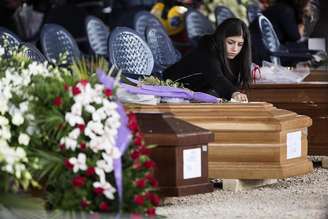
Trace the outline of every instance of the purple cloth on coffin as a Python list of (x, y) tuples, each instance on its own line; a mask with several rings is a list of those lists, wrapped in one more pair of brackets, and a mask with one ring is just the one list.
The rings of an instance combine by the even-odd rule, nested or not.
[[(200, 101), (198, 102), (218, 103), (219, 101), (220, 100), (216, 97), (205, 93), (199, 92), (195, 92), (185, 89), (165, 86), (161, 86), (143, 85), (137, 87), (122, 83), (121, 85), (127, 92), (135, 94), (139, 94), (152, 95), (163, 97), (181, 98), (189, 100)], [(106, 87), (111, 89), (113, 88), (114, 80), (113, 78), (106, 76), (106, 74), (102, 71), (98, 69), (97, 71), (97, 75), (100, 82)]]

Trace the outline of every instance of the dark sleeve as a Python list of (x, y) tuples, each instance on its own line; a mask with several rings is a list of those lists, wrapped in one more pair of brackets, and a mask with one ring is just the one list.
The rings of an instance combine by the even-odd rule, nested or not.
[(231, 98), (232, 94), (238, 90), (229, 79), (225, 77), (222, 71), (219, 66), (218, 62), (212, 61), (211, 60), (208, 64), (206, 69), (204, 69), (205, 77), (210, 85), (212, 89), (214, 89), (218, 96), (228, 100), (232, 99)]
[(282, 30), (286, 35), (286, 41), (292, 41), (294, 42), (299, 40), (301, 36), (300, 36), (294, 10), (290, 8), (283, 8), (280, 13), (282, 14), (280, 15), (278, 15), (280, 19), (280, 23), (279, 21)]

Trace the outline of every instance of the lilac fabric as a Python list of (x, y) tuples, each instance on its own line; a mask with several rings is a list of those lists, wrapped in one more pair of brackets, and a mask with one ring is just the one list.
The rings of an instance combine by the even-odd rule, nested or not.
[[(189, 100), (195, 100), (193, 101), (212, 103), (218, 103), (220, 99), (216, 97), (205, 93), (199, 92), (194, 92), (186, 89), (164, 86), (158, 86), (146, 85), (138, 86), (138, 87), (125, 84), (122, 83), (121, 85), (127, 92), (135, 94), (140, 94), (153, 95), (163, 97), (181, 98)], [(110, 89), (112, 89), (113, 88), (114, 80), (113, 78), (106, 76), (106, 75), (102, 70), (98, 69), (97, 71), (97, 75), (100, 82), (106, 87)]]
[[(131, 139), (131, 132), (128, 128), (128, 118), (126, 114), (122, 104), (118, 102), (117, 103), (118, 107), (117, 110), (118, 114), (119, 112), (121, 122), (120, 126), (118, 130), (118, 134), (116, 140), (116, 147), (118, 148), (122, 155), (123, 155), (128, 146)], [(114, 159), (114, 175), (119, 197), (119, 202), (121, 205), (123, 198), (123, 191), (122, 166), (122, 162), (121, 158), (117, 158), (119, 159)], [(107, 77), (105, 73), (101, 70), (97, 69), (96, 73), (100, 82), (104, 84), (106, 88), (111, 89), (113, 89), (114, 81), (114, 79)]]

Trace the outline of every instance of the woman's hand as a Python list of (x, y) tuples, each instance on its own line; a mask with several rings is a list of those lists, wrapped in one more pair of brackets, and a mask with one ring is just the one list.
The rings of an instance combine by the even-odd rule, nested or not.
[(247, 95), (239, 92), (235, 92), (232, 94), (232, 98), (237, 101), (242, 102), (248, 102), (248, 100)]

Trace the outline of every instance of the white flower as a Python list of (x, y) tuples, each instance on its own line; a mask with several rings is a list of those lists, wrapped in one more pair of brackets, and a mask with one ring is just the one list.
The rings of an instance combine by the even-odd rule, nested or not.
[(64, 141), (64, 142), (66, 149), (72, 149), (74, 151), (76, 148), (78, 143), (77, 142), (75, 139), (73, 139), (66, 137)]
[(114, 194), (116, 191), (116, 189), (109, 183), (105, 181), (101, 181), (99, 182), (94, 182), (93, 185), (94, 188), (102, 188), (103, 190), (103, 194), (109, 199), (113, 200), (114, 198)]
[(79, 153), (78, 156), (78, 158), (73, 157), (69, 159), (69, 161), (73, 166), (73, 172), (75, 173), (79, 171), (80, 170), (86, 171), (85, 170), (87, 169), (86, 160), (86, 155), (83, 153)]
[(0, 95), (0, 100), (1, 98), (0, 105), (0, 113), (3, 114), (8, 111), (8, 103), (5, 98)]
[(104, 172), (108, 173), (112, 171), (113, 169), (113, 162), (111, 161), (112, 162), (108, 162), (105, 160), (100, 160), (98, 161), (97, 162), (97, 168), (99, 168), (103, 170), (104, 170)]
[(9, 122), (7, 118), (3, 116), (0, 116), (0, 126), (7, 125), (9, 124)]
[(23, 133), (20, 133), (18, 140), (19, 144), (24, 145), (28, 145), (30, 140), (30, 138), (27, 134)]
[(81, 116), (77, 116), (72, 113), (66, 113), (65, 117), (65, 121), (67, 121), (70, 125), (70, 126), (74, 127), (77, 124), (84, 124), (84, 121), (82, 117)]
[(25, 113), (28, 109), (28, 101), (25, 101), (19, 104), (19, 106), (20, 112)]
[(83, 115), (82, 114), (82, 105), (80, 103), (76, 103), (72, 105), (71, 110), (72, 114), (79, 116)]
[(12, 119), (12, 123), (17, 126), (19, 126), (24, 123), (24, 118), (21, 113), (16, 112), (13, 117)]
[(5, 51), (6, 50), (2, 47), (0, 47), (0, 56), (4, 55)]
[(90, 105), (86, 105), (85, 108), (86, 111), (90, 113), (94, 113), (96, 110), (94, 106)]
[(11, 136), (11, 134), (10, 130), (8, 126), (2, 126), (2, 128), (0, 130), (0, 135), (3, 139), (8, 140), (10, 140)]
[(80, 134), (80, 129), (78, 128), (76, 128), (72, 130), (68, 135), (69, 138), (77, 140)]

